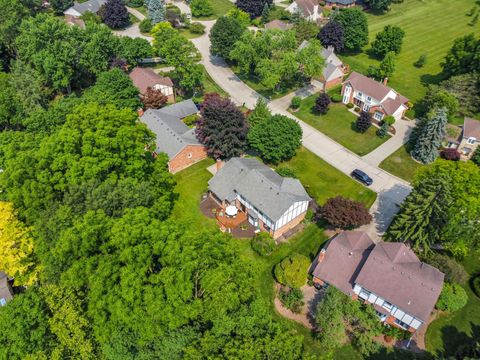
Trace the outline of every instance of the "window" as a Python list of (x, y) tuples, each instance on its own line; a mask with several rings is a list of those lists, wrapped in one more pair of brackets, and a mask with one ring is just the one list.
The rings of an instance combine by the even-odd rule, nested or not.
[(391, 310), (393, 306), (392, 304), (386, 301), (385, 301), (382, 306), (384, 308), (390, 311), (391, 311)]
[(189, 159), (192, 158), (192, 153), (188, 153), (187, 156)]
[(5, 306), (6, 304), (6, 300), (4, 298), (0, 298), (0, 306)]
[(371, 101), (371, 97), (369, 95), (367, 98), (368, 101)]
[(364, 95), (360, 92), (358, 92), (357, 95), (358, 97), (362, 97)]
[(381, 121), (383, 117), (383, 113), (379, 112), (375, 112), (374, 114), (374, 118), (379, 121)]
[(394, 322), (401, 327), (406, 330), (410, 327), (407, 324), (400, 320), (396, 319), (395, 320)]
[(365, 300), (367, 300), (369, 298), (370, 294), (371, 293), (362, 289), (359, 294), (359, 297)]
[(476, 140), (477, 139), (473, 137), (469, 137), (471, 138), (468, 138), (467, 143), (471, 145), (475, 144)]
[(364, 111), (369, 111), (370, 110), (370, 106), (366, 104), (365, 104), (363, 108)]

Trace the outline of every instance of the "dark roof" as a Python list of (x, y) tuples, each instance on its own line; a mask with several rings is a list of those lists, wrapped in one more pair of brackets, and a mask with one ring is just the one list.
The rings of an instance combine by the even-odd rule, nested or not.
[(0, 299), (2, 298), (6, 300), (7, 301), (12, 300), (13, 296), (12, 290), (8, 281), (8, 277), (7, 276), (4, 272), (0, 271)]
[(246, 199), (260, 211), (273, 221), (277, 221), (289, 208), (294, 203), (300, 201), (310, 201), (309, 197), (299, 180), (291, 178), (284, 178), (264, 164), (256, 159), (252, 158), (233, 158), (225, 164), (209, 182), (209, 188), (219, 199), (224, 200), (231, 201), (235, 199), (237, 193)]
[(320, 253), (315, 260), (312, 266), (312, 270), (313, 275), (334, 286), (349, 296), (353, 294), (354, 281), (369, 255), (374, 246), (372, 239), (365, 232), (345, 231), (330, 239), (325, 248), (324, 254)]
[(73, 9), (79, 13), (83, 15), (87, 12), (97, 13), (99, 11), (100, 7), (106, 3), (106, 0), (90, 0), (80, 3), (76, 3), (70, 8), (66, 10)]
[(463, 133), (463, 137), (468, 139), (472, 137), (478, 139), (476, 140), (480, 140), (480, 121), (472, 118), (469, 118), (465, 117), (464, 120)]
[(374, 247), (356, 279), (356, 283), (383, 298), (394, 305), (421, 320), (427, 322), (443, 286), (444, 274), (437, 269), (419, 260), (412, 250), (402, 243), (380, 242)]
[(140, 93), (143, 94), (146, 92), (148, 87), (153, 87), (158, 84), (173, 87), (173, 81), (168, 77), (163, 77), (154, 72), (151, 68), (135, 67), (129, 75), (132, 81), (134, 86), (137, 87)]
[(148, 126), (148, 128), (156, 134), (157, 153), (164, 152), (172, 159), (176, 155), (187, 145), (200, 145), (194, 133), (194, 129), (188, 127), (181, 119), (190, 115), (196, 114), (198, 110), (191, 99), (156, 110), (152, 109), (147, 110), (139, 119)]

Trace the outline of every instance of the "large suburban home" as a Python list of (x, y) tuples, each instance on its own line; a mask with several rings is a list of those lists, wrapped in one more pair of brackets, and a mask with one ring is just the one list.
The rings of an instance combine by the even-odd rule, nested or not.
[(444, 274), (437, 269), (419, 260), (412, 250), (403, 243), (385, 242), (374, 243), (367, 233), (359, 231), (345, 231), (331, 238), (315, 259), (311, 268), (314, 283), (322, 285), (332, 285), (353, 299), (357, 299), (373, 306), (382, 322), (409, 331), (413, 333), (423, 325), (429, 322), (431, 313), (437, 301), (443, 286)]
[(325, 0), (325, 7), (330, 8), (334, 8), (332, 7), (339, 8), (346, 8), (355, 6), (356, 2), (356, 0)]
[(175, 173), (186, 168), (191, 165), (206, 158), (207, 156), (206, 148), (197, 140), (194, 128), (189, 128), (181, 119), (191, 115), (197, 114), (198, 110), (194, 102), (190, 99), (159, 109), (150, 109), (144, 112), (140, 119), (150, 130), (156, 134), (156, 153), (167, 153), (169, 160), (168, 164), (170, 173)]
[(64, 14), (67, 19), (72, 18), (78, 18), (88, 12), (92, 13), (97, 14), (100, 9), (106, 2), (106, 0), (90, 0), (83, 2), (75, 2), (73, 6), (65, 10)]
[[(312, 79), (312, 83), (318, 86), (323, 90), (326, 91), (338, 85), (342, 84), (343, 78), (348, 71), (348, 67), (337, 57), (332, 46), (326, 48), (322, 48), (320, 55), (325, 59), (325, 66), (322, 73), (322, 76), (317, 78)], [(309, 41), (304, 40), (299, 47), (299, 51), (300, 50), (309, 45)]]
[(138, 89), (140, 94), (144, 95), (149, 87), (155, 90), (159, 90), (167, 97), (169, 102), (175, 102), (174, 87), (172, 80), (168, 77), (163, 77), (153, 71), (151, 68), (136, 67), (130, 72), (129, 76), (132, 81), (134, 86)]
[(276, 239), (295, 227), (304, 219), (311, 199), (298, 179), (283, 177), (255, 158), (242, 158), (234, 157), (224, 164), (219, 162), (220, 166), (214, 177), (209, 180), (209, 195), (223, 210), (227, 216), (245, 218), (254, 227), (256, 232), (263, 231), (269, 232)]
[(0, 271), (0, 306), (5, 306), (9, 300), (10, 301), (13, 297), (13, 292), (12, 288), (11, 283), (7, 276), (4, 272)]
[(448, 143), (447, 147), (457, 149), (464, 158), (465, 159), (469, 159), (473, 154), (479, 145), (480, 143), (480, 121), (472, 118), (464, 117), (464, 123), (460, 132), (460, 135), (456, 138), (447, 138)]
[(408, 108), (408, 99), (386, 85), (387, 79), (382, 83), (356, 72), (352, 72), (345, 81), (342, 88), (342, 100), (344, 104), (352, 103), (363, 111), (367, 111), (372, 113), (374, 119), (380, 121), (386, 116), (392, 116), (397, 120), (401, 119)]
[(285, 10), (293, 14), (298, 13), (304, 18), (309, 21), (316, 22), (323, 18), (323, 9), (319, 6), (320, 0), (294, 0)]

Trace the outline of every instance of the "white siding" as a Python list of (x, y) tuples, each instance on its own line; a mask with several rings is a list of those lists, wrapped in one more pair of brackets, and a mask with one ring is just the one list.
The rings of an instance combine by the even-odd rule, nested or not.
[(156, 84), (154, 87), (155, 90), (159, 90), (166, 96), (174, 95), (173, 94), (173, 89), (172, 87), (160, 84)]
[(377, 301), (377, 296), (373, 293), (371, 293), (368, 298), (368, 301), (371, 303), (375, 303), (376, 299)]
[(378, 297), (375, 302), (375, 304), (378, 304), (376, 305), (382, 306), (384, 302), (384, 299), (383, 299), (379, 297)]
[(292, 205), (282, 216), (275, 224), (275, 226), (274, 230), (278, 229), (285, 225), (302, 214), (307, 211), (308, 207), (308, 201), (300, 201), (302, 202), (297, 202)]
[(397, 309), (392, 315), (396, 318), (400, 320), (402, 319), (405, 314), (406, 313), (399, 309)]
[(422, 324), (419, 320), (415, 319), (413, 319), (413, 320), (410, 326), (411, 326), (415, 329), (418, 329), (421, 325)]
[(360, 292), (362, 288), (359, 285), (355, 284), (353, 291), (354, 293), (358, 295)]

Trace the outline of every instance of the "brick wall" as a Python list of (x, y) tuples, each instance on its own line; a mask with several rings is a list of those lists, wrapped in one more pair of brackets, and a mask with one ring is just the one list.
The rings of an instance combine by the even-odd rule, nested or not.
[(184, 169), (199, 161), (204, 160), (207, 156), (206, 148), (202, 145), (188, 145), (179, 153), (175, 157), (169, 161), (169, 170), (171, 173), (175, 173)]
[[(325, 85), (325, 90), (328, 90), (342, 83), (343, 77), (339, 77), (339, 78), (334, 79), (326, 82)], [(343, 94), (343, 91), (342, 92)]]

